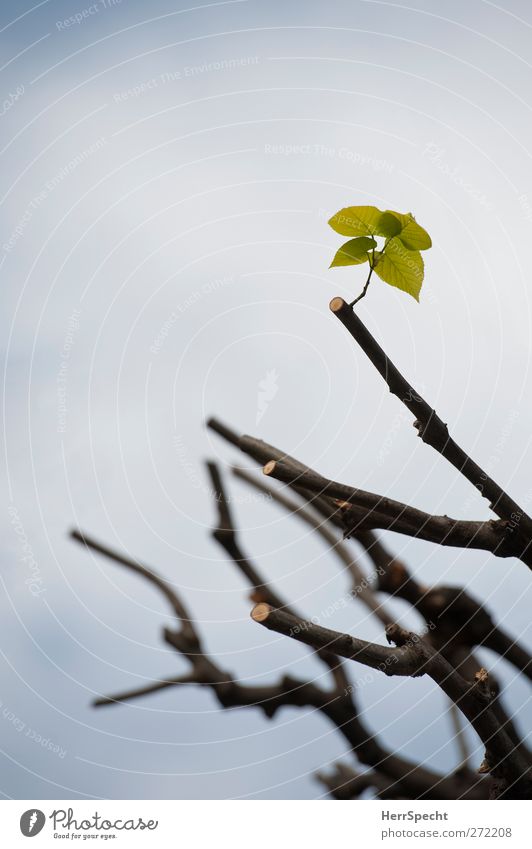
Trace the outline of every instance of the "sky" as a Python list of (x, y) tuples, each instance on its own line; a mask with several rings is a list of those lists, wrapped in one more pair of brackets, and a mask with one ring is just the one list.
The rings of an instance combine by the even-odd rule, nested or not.
[[(355, 297), (365, 280), (359, 268), (328, 269), (340, 241), (326, 222), (341, 206), (366, 204), (413, 213), (433, 238), (420, 303), (376, 279), (357, 311), (391, 357), (440, 414), (459, 443), (526, 507), (532, 499), (531, 314), (529, 254), (532, 224), (530, 9), (526, 2), (383, 2), (376, 0), (312, 2), (241, 0), (211, 3), (46, 0), (36, 4), (4, 2), (0, 11), (1, 79), (0, 259), (3, 392), (0, 747), (4, 756), (0, 791), (6, 798), (323, 798), (315, 773), (339, 759), (351, 763), (342, 738), (321, 716), (288, 707), (268, 722), (259, 710), (220, 711), (212, 694), (194, 687), (169, 690), (129, 704), (94, 710), (93, 698), (185, 672), (185, 662), (162, 642), (162, 628), (173, 623), (163, 598), (143, 580), (73, 544), (67, 534), (74, 526), (160, 571), (186, 598), (212, 655), (243, 682), (268, 683), (285, 671), (313, 679), (323, 672), (303, 647), (260, 628), (250, 620), (249, 589), (209, 534), (216, 517), (204, 460), (251, 465), (204, 426), (210, 415), (277, 445), (327, 476), (456, 518), (490, 518), (489, 506), (471, 486), (416, 436), (410, 418), (327, 308), (332, 296)], [(329, 551), (308, 529), (225, 473), (244, 547), (280, 592), (328, 626), (383, 643), (382, 628), (356, 600), (345, 604), (349, 583)], [(353, 663), (350, 671), (365, 720), (386, 746), (436, 769), (454, 769), (458, 757), (444, 696), (428, 681), (375, 678)], [(423, 583), (462, 585), (484, 602), (508, 632), (530, 646), (530, 581), (525, 565), (477, 551), (461, 552), (386, 533), (386, 542)], [(507, 685), (506, 701), (524, 734), (530, 731), (530, 695), (510, 666), (486, 651), (481, 658)], [(395, 601), (396, 616), (411, 629), (423, 624), (409, 608)], [(483, 754), (476, 738), (469, 734), (475, 763)]]

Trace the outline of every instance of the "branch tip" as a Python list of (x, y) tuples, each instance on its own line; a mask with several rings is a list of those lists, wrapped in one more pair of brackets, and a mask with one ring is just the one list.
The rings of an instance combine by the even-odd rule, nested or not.
[(330, 310), (334, 313), (338, 313), (346, 304), (343, 298), (337, 296), (332, 299), (329, 304)]
[(261, 623), (267, 620), (272, 610), (271, 606), (265, 603), (257, 603), (251, 612), (251, 618), (255, 621)]
[(272, 474), (274, 471), (276, 467), (276, 461), (274, 460), (270, 460), (264, 465), (263, 470), (264, 475), (268, 476)]

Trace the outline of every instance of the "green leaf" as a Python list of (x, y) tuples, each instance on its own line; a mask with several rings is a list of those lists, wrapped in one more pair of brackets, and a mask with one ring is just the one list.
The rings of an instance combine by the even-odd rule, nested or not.
[(401, 222), (402, 228), (398, 236), (405, 247), (410, 250), (426, 250), (432, 247), (432, 243), (431, 238), (426, 230), (417, 223), (412, 213), (404, 214), (388, 211)]
[(378, 255), (374, 271), (383, 281), (408, 293), (418, 301), (424, 275), (424, 266), (423, 259), (419, 251), (406, 249), (400, 237), (395, 237), (388, 242), (385, 252)]
[(381, 235), (379, 232), (379, 223), (383, 213), (374, 206), (355, 206), (343, 208), (335, 214), (328, 222), (332, 229), (338, 233), (345, 236), (362, 236)]
[(368, 259), (368, 252), (377, 246), (377, 242), (372, 238), (366, 236), (362, 236), (347, 241), (337, 252), (330, 266), (331, 267), (355, 265), (365, 263)]
[(388, 238), (394, 237), (401, 232), (403, 225), (398, 214), (390, 211), (386, 211), (381, 215), (378, 226), (379, 228), (376, 234)]

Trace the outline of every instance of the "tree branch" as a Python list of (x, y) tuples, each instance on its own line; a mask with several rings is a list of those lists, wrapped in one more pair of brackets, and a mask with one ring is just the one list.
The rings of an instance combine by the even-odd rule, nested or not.
[(330, 309), (341, 322), (359, 345), (386, 382), (390, 390), (407, 408), (415, 417), (414, 425), (423, 441), (435, 449), (489, 500), (491, 509), (503, 520), (511, 522), (511, 529), (515, 538), (515, 554), (532, 569), (532, 520), (520, 506), (450, 437), (447, 426), (425, 400), (407, 381), (388, 357), (359, 318), (342, 298), (336, 297), (330, 303)]
[(492, 617), (485, 607), (460, 587), (445, 586), (425, 587), (409, 574), (403, 564), (396, 564), (384, 572), (379, 572), (378, 585), (380, 590), (401, 598), (414, 606), (425, 619), (426, 623), (432, 623), (435, 630), (431, 632), (431, 639), (437, 637), (439, 645), (444, 651), (459, 645), (469, 647), (481, 646), (488, 648), (504, 658), (532, 681), (532, 658), (529, 652), (494, 622)]
[(189, 643), (191, 650), (200, 650), (200, 642), (187, 608), (174, 590), (170, 587), (168, 583), (152, 570), (138, 562), (98, 542), (89, 536), (74, 528), (70, 534), (72, 539), (84, 545), (88, 548), (110, 559), (143, 577), (156, 586), (169, 602), (181, 626), (181, 632), (183, 639)]
[(333, 798), (339, 800), (359, 799), (364, 791), (371, 789), (375, 792), (376, 799), (405, 799), (398, 785), (375, 770), (370, 770), (360, 773), (340, 762), (333, 765), (333, 772), (329, 774), (321, 772), (317, 773), (316, 777), (327, 789)]
[[(137, 691), (123, 694), (120, 699), (148, 694), (157, 689), (157, 685), (166, 686), (182, 683), (194, 683), (210, 687), (214, 692), (221, 706), (225, 708), (244, 706), (255, 706), (261, 708), (268, 717), (272, 717), (280, 706), (290, 704), (314, 704), (320, 700), (325, 701), (330, 697), (315, 685), (285, 677), (277, 684), (266, 686), (247, 686), (235, 681), (231, 675), (219, 667), (203, 648), (201, 639), (184, 603), (166, 581), (150, 569), (94, 540), (79, 531), (73, 531), (70, 536), (78, 542), (135, 572), (156, 586), (170, 602), (181, 626), (178, 630), (163, 629), (164, 640), (179, 652), (190, 664), (192, 670), (189, 674), (178, 679), (159, 682), (144, 689), (144, 693)], [(105, 700), (106, 704), (119, 703), (119, 698)]]
[(140, 688), (122, 692), (123, 693), (98, 698), (93, 701), (93, 707), (107, 706), (112, 704), (121, 703), (171, 687), (178, 685), (190, 683), (197, 683), (194, 675), (184, 675), (166, 679), (162, 679)]
[(501, 557), (512, 556), (515, 552), (510, 548), (507, 525), (504, 521), (488, 521), (480, 522), (455, 520), (445, 516), (435, 516), (400, 502), (329, 480), (306, 468), (297, 467), (283, 460), (272, 460), (263, 467), (264, 474), (289, 484), (295, 483), (313, 492), (341, 500), (345, 526), (348, 534), (360, 529), (385, 529), (446, 546), (487, 550)]
[[(370, 530), (362, 530), (358, 528), (354, 535), (373, 562), (378, 577), (379, 589), (387, 592), (393, 596), (398, 595), (416, 606), (419, 599), (416, 594), (408, 596), (397, 589), (408, 575), (406, 567), (388, 551), (383, 542)], [(269, 452), (275, 460), (289, 466), (294, 465), (300, 471), (306, 472), (308, 468), (278, 449), (252, 437), (240, 437), (228, 427), (212, 419), (208, 424), (215, 430), (258, 462), (263, 464)], [(470, 649), (451, 641), (438, 628), (439, 623), (434, 610), (430, 618), (424, 617), (433, 628), (436, 619), (436, 631), (431, 631), (429, 635), (450, 663), (458, 669), (468, 671), (472, 680), (481, 665), (471, 653)], [(344, 523), (337, 501), (327, 496), (313, 494), (298, 484), (291, 482), (291, 487), (314, 507), (323, 516), (337, 527), (342, 527)], [(517, 747), (527, 755), (527, 752), (513, 722), (505, 711), (498, 697), (492, 704), (492, 710), (496, 714), (501, 725), (511, 737)], [(500, 689), (495, 678), (491, 674), (490, 680), (498, 695)], [(525, 658), (521, 656), (521, 662), (525, 668)]]
[(315, 623), (297, 618), (283, 611), (276, 610), (264, 603), (259, 603), (252, 609), (251, 618), (268, 629), (292, 638), (307, 645), (325, 647), (350, 660), (356, 660), (365, 665), (389, 675), (407, 677), (416, 677), (425, 673), (418, 655), (411, 646), (387, 647), (323, 627)]
[[(279, 682), (271, 685), (253, 686), (242, 684), (222, 669), (204, 650), (195, 626), (178, 594), (151, 570), (76, 531), (72, 535), (73, 539), (125, 566), (156, 585), (171, 604), (181, 623), (181, 615), (187, 624), (185, 637), (182, 630), (163, 629), (164, 640), (186, 658), (191, 667), (188, 683), (202, 685), (212, 690), (222, 708), (257, 707), (270, 719), (280, 708), (286, 706), (313, 708), (323, 714), (338, 730), (363, 764), (378, 770), (395, 784), (400, 794), (428, 799), (486, 798), (486, 783), (469, 772), (459, 776), (442, 776), (387, 751), (365, 727), (359, 717), (352, 698), (352, 688), (342, 692), (327, 692), (312, 682), (303, 682), (289, 676), (283, 676)], [(119, 704), (119, 700), (108, 703)], [(191, 650), (191, 643), (197, 648)]]
[[(491, 630), (497, 630), (495, 625), (490, 626), (491, 619), (484, 609), (462, 589), (451, 587), (424, 587), (409, 573), (405, 565), (388, 554), (380, 542), (375, 550), (379, 565), (378, 572), (378, 586), (381, 591), (408, 602), (423, 616), (428, 627), (427, 639), (466, 680), (473, 682), (481, 664), (471, 649), (477, 645), (486, 645), (495, 650), (489, 638)], [(489, 688), (495, 695), (491, 703), (491, 709), (516, 746), (529, 759), (530, 753), (524, 743), (513, 721), (505, 709), (501, 697), (501, 687), (494, 673), (489, 671)]]
[(480, 670), (474, 685), (468, 682), (436, 651), (425, 640), (394, 625), (387, 627), (387, 639), (396, 643), (397, 648), (389, 648), (334, 631), (309, 622), (299, 620), (283, 611), (275, 610), (265, 604), (258, 604), (253, 609), (251, 615), (254, 620), (270, 630), (283, 634), (308, 645), (328, 648), (340, 656), (355, 660), (387, 674), (414, 677), (427, 673), (459, 708), (473, 726), (486, 747), (486, 760), (492, 775), (500, 782), (499, 793), (507, 798), (529, 798), (532, 791), (532, 771), (528, 761), (516, 747), (490, 708), (491, 696), (484, 686), (487, 676), (486, 670)]
[(212, 530), (212, 536), (226, 552), (253, 589), (253, 595), (274, 607), (279, 608), (290, 608), (262, 577), (254, 566), (244, 554), (240, 545), (229, 504), (222, 482), (221, 476), (217, 464), (208, 461), (207, 468), (210, 476), (218, 511), (218, 526)]
[(259, 491), (270, 495), (272, 499), (282, 506), (293, 516), (303, 521), (315, 531), (338, 557), (349, 574), (352, 582), (351, 592), (354, 598), (358, 598), (385, 626), (395, 620), (392, 614), (387, 612), (385, 607), (375, 596), (366, 576), (344, 542), (338, 538), (323, 520), (293, 499), (286, 496), (283, 492), (268, 486), (255, 476), (240, 468), (232, 467), (233, 474)]
[[(248, 435), (240, 435), (235, 431), (225, 424), (214, 418), (210, 418), (207, 422), (207, 426), (231, 444), (238, 448), (262, 466), (270, 460), (283, 460), (302, 470), (308, 468), (291, 456), (264, 441)], [(314, 496), (309, 499), (310, 494), (295, 484), (292, 488), (314, 507), (319, 512), (335, 523), (340, 528), (342, 522), (338, 516), (339, 511), (333, 500), (320, 496)]]
[(448, 710), (453, 730), (453, 739), (456, 743), (459, 756), (459, 764), (458, 769), (469, 768), (470, 753), (459, 710), (454, 702), (450, 701)]
[[(293, 615), (297, 615), (293, 609), (281, 598), (261, 576), (258, 571), (243, 553), (239, 543), (229, 504), (218, 467), (215, 463), (208, 462), (207, 467), (210, 475), (218, 509), (218, 526), (213, 532), (213, 536), (224, 549), (250, 584), (253, 590), (253, 601), (261, 600), (276, 608), (287, 610)], [(341, 661), (328, 650), (319, 650), (317, 654), (330, 670), (337, 688), (344, 689), (349, 687), (349, 681)]]

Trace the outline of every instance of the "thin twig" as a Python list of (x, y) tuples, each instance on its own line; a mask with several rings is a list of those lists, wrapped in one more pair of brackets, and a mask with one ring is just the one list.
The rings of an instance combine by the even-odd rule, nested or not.
[(374, 266), (370, 265), (370, 270), (366, 282), (360, 295), (357, 296), (353, 301), (349, 303), (349, 307), (351, 308), (363, 298), (364, 298), (367, 292), (370, 282), (373, 271), (373, 267)]
[(279, 490), (265, 484), (255, 476), (245, 470), (238, 467), (232, 467), (233, 474), (259, 491), (270, 495), (272, 499), (282, 506), (293, 516), (301, 520), (314, 529), (341, 561), (344, 567), (350, 575), (352, 582), (351, 594), (361, 601), (385, 625), (389, 624), (395, 620), (392, 614), (386, 612), (386, 608), (376, 597), (363, 571), (345, 543), (331, 530), (325, 522), (307, 508), (287, 496)]
[(93, 701), (93, 706), (96, 707), (106, 706), (117, 703), (121, 703), (153, 693), (158, 692), (164, 689), (183, 684), (193, 683), (197, 683), (195, 675), (185, 675), (172, 678), (162, 679), (140, 688), (122, 692), (123, 693), (98, 698)]
[(453, 739), (456, 743), (459, 755), (459, 760), (458, 769), (469, 768), (470, 752), (465, 733), (461, 719), (460, 712), (454, 702), (449, 702), (449, 713), (453, 730)]
[[(218, 510), (218, 526), (213, 532), (213, 536), (228, 554), (253, 588), (253, 601), (263, 600), (274, 607), (286, 610), (296, 616), (294, 611), (269, 584), (262, 577), (256, 568), (244, 554), (239, 543), (234, 522), (220, 472), (217, 465), (208, 461), (207, 466), (210, 475)], [(349, 681), (342, 662), (332, 653), (321, 649), (317, 654), (330, 670), (337, 688), (343, 690), (350, 686)]]
[(188, 610), (177, 594), (165, 580), (148, 567), (98, 542), (93, 538), (74, 528), (70, 534), (72, 539), (84, 545), (88, 548), (108, 558), (147, 579), (150, 583), (154, 584), (167, 599), (181, 625), (183, 635), (193, 643), (198, 641), (197, 635), (193, 627), (191, 618)]

